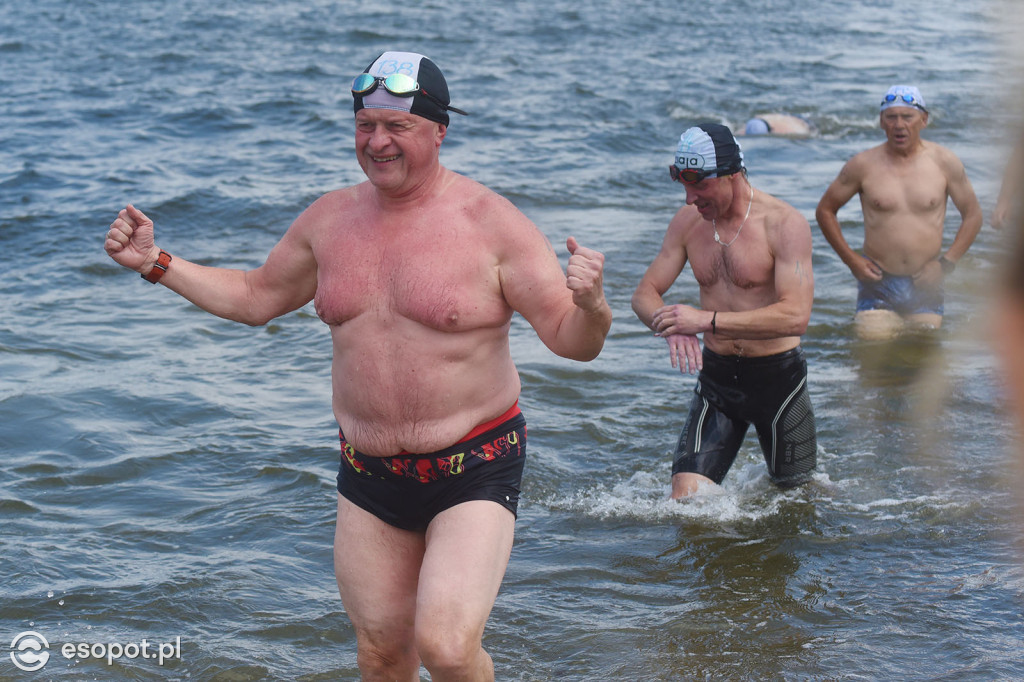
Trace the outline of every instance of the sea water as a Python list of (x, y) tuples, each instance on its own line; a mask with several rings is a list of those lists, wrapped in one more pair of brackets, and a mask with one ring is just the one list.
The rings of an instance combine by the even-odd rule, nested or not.
[[(947, 316), (941, 333), (882, 344), (858, 343), (852, 329), (855, 281), (816, 229), (813, 209), (848, 157), (883, 141), (876, 108), (892, 83), (917, 84), (932, 111), (925, 137), (957, 152), (988, 215), (1014, 135), (1008, 81), (1020, 68), (1004, 48), (1017, 33), (1007, 3), (953, 0), (675, 3), (439, 0), (417, 3), (305, 0), (200, 2), (9, 0), (0, 7), (0, 653), (0, 679), (349, 680), (358, 678), (355, 636), (338, 597), (331, 568), (338, 433), (330, 409), (330, 338), (310, 306), (256, 329), (220, 320), (113, 264), (102, 251), (104, 232), (128, 201), (154, 217), (159, 245), (198, 263), (246, 269), (259, 265), (293, 219), (319, 194), (364, 179), (354, 157), (350, 79), (386, 48), (425, 52), (446, 72), (454, 104), (472, 115), (453, 118), (441, 161), (508, 197), (542, 229), (565, 262), (568, 235), (607, 255), (605, 286), (616, 318), (601, 357), (585, 365), (555, 358), (518, 316), (511, 331), (531, 437), (515, 545), (484, 639), (500, 680), (873, 679), (1024, 679), (1024, 589), (1013, 425), (1004, 408), (1000, 369), (987, 343), (988, 301), (1006, 238), (987, 224), (947, 285)], [(818, 430), (819, 468), (812, 484), (786, 492), (772, 487), (752, 432), (720, 491), (682, 503), (668, 501), (670, 462), (695, 380), (671, 368), (665, 344), (635, 319), (628, 300), (685, 194), (665, 172), (682, 129), (706, 119), (733, 126), (765, 110), (803, 115), (820, 130), (810, 139), (743, 138), (752, 184), (789, 202), (810, 222), (814, 238), (815, 308), (804, 341)], [(49, 659), (39, 673), (23, 672), (6, 653), (25, 653), (26, 632), (47, 639)], [(856, 200), (839, 212), (845, 234), (856, 247), (864, 235)], [(698, 293), (688, 268), (668, 298), (694, 304)], [(960, 222), (952, 203), (945, 227), (948, 246)]]

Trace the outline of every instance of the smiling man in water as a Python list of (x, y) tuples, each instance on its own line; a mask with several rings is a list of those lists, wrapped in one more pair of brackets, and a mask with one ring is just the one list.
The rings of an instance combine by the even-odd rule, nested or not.
[(364, 680), (418, 680), (421, 661), (435, 680), (494, 680), (493, 662), (480, 643), (509, 559), (525, 458), (526, 422), (518, 407), (520, 380), (508, 348), (512, 314), (519, 311), (553, 353), (585, 362), (599, 355), (612, 320), (603, 292), (603, 255), (568, 238), (569, 261), (565, 272), (545, 236), (511, 203), (481, 185), (440, 165), (439, 154), (453, 108), (443, 74), (431, 60), (414, 53), (386, 52), (353, 81), (356, 156), (369, 181), (322, 195), (295, 220), (261, 266), (250, 271), (204, 267), (170, 255), (155, 246), (152, 221), (132, 206), (123, 209), (108, 231), (105, 248), (113, 260), (176, 292), (214, 315), (258, 326), (313, 301), (319, 317), (330, 327), (333, 347), (333, 411), (340, 428), (341, 449), (334, 568), (341, 597), (358, 637), (358, 662)]
[[(982, 210), (961, 162), (951, 150), (921, 138), (921, 133), (928, 124), (930, 116), (918, 88), (910, 86), (891, 86), (880, 104), (880, 125), (886, 135), (886, 142), (853, 156), (844, 166), (818, 203), (816, 218), (823, 235), (859, 282), (855, 320), (859, 337), (866, 339), (888, 339), (908, 328), (939, 328), (944, 314), (943, 282), (972, 244), (982, 225)], [(837, 214), (840, 208), (859, 193), (864, 221), (863, 255), (857, 253), (844, 238)], [(951, 199), (961, 215), (961, 224), (950, 247), (942, 252), (947, 199)]]

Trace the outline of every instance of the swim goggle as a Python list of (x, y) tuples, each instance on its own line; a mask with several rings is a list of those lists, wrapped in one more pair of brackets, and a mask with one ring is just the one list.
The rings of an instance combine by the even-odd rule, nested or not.
[(361, 73), (353, 81), (351, 88), (353, 96), (363, 97), (369, 95), (382, 85), (388, 93), (398, 97), (412, 97), (418, 94), (422, 94), (443, 109), (468, 116), (467, 112), (445, 103), (422, 88), (415, 79), (405, 74), (398, 73), (383, 77), (374, 76), (368, 73)]
[(696, 184), (708, 177), (714, 175), (718, 177), (736, 172), (733, 168), (727, 167), (721, 167), (709, 170), (701, 169), (679, 169), (674, 163), (669, 166), (670, 175), (673, 181), (680, 182), (686, 184)]
[(923, 111), (927, 111), (923, 105), (911, 94), (905, 94), (899, 95), (891, 93), (885, 95), (881, 103), (882, 106), (895, 102), (898, 98), (908, 105), (915, 107)]

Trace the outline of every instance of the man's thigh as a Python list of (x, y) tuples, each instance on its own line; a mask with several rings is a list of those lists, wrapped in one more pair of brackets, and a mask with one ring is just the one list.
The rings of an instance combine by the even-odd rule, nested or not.
[(437, 515), (429, 525), (426, 535), (426, 550), (421, 568), (417, 598), (417, 629), (439, 632), (475, 632), (477, 637), (481, 635), (499, 590), (508, 563), (513, 542), (515, 517), (509, 510), (493, 501), (474, 500), (458, 504)]
[(903, 331), (905, 323), (903, 318), (897, 313), (891, 310), (875, 309), (877, 310), (865, 310), (857, 312), (854, 319), (858, 337), (864, 340), (888, 340), (899, 336)]
[(373, 642), (382, 646), (380, 639), (413, 644), (417, 586), (425, 547), (423, 534), (393, 527), (339, 495), (334, 551), (335, 572), (343, 604), (358, 634), (372, 638)]

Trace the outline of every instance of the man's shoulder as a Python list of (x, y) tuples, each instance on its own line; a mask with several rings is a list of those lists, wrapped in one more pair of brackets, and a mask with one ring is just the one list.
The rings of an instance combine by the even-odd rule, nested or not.
[(932, 153), (936, 153), (947, 154), (955, 156), (955, 153), (949, 148), (941, 144), (931, 140), (921, 139), (922, 148)]
[(885, 152), (884, 143), (859, 152), (850, 157), (843, 166), (836, 180), (841, 184), (857, 187), (870, 175), (872, 171), (885, 162), (884, 156)]
[(682, 237), (684, 237), (694, 230), (700, 224), (706, 222), (698, 210), (695, 205), (684, 205), (678, 210), (669, 223), (668, 232), (675, 233)]
[(962, 162), (953, 150), (938, 143), (930, 141), (922, 140), (923, 149), (926, 155), (937, 163), (945, 168), (959, 169), (962, 165)]
[(805, 231), (810, 232), (809, 222), (798, 209), (788, 202), (768, 193), (762, 192), (765, 197), (764, 209), (764, 223), (766, 231), (770, 234), (774, 232), (787, 232), (791, 230)]
[(371, 186), (367, 180), (363, 182), (353, 185), (330, 190), (322, 194), (310, 204), (310, 208), (317, 207), (336, 207), (340, 204), (355, 202), (359, 200), (361, 193)]
[(793, 219), (800, 219), (806, 221), (798, 209), (788, 202), (774, 195), (764, 192), (759, 192), (766, 197), (766, 210), (767, 212), (780, 218)]
[(447, 175), (441, 187), (427, 209), (433, 216), (434, 220), (444, 220), (467, 235), (473, 235), (482, 244), (486, 243), (499, 251), (516, 244), (523, 244), (522, 240), (533, 241), (541, 233), (538, 227), (510, 200), (497, 191), (471, 178), (453, 171), (447, 171)]
[(867, 164), (874, 163), (886, 155), (886, 143), (882, 143), (857, 153), (851, 157), (847, 164), (848, 167), (852, 165), (858, 167), (862, 167)]
[(474, 217), (488, 222), (495, 219), (506, 220), (513, 218), (525, 218), (521, 211), (507, 198), (498, 192), (471, 178), (453, 171), (449, 171), (449, 180), (443, 193), (439, 198), (447, 208), (457, 209)]
[(361, 202), (361, 192), (365, 191), (364, 185), (369, 185), (368, 182), (336, 189), (325, 192), (312, 201), (299, 215), (292, 224), (289, 231), (297, 235), (303, 235), (307, 238), (313, 238), (314, 234), (337, 225), (339, 216), (350, 216), (357, 210)]

